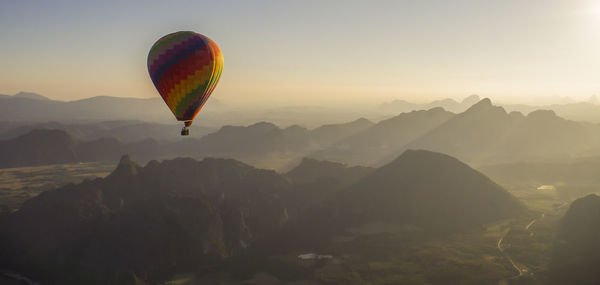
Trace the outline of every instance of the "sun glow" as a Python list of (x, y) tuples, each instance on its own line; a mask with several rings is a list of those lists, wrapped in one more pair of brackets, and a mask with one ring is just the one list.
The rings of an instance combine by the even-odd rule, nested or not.
[(600, 19), (600, 1), (594, 1), (594, 3), (590, 5), (590, 10), (587, 12), (592, 15), (598, 19)]

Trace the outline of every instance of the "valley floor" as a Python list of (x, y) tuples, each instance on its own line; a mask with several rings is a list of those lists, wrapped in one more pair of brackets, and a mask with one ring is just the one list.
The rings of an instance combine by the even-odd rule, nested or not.
[(86, 179), (93, 179), (97, 177), (104, 177), (114, 170), (114, 163), (108, 163), (88, 162), (90, 163), (67, 164), (49, 165), (28, 167), (10, 168), (6, 168), (0, 169), (0, 212), (7, 211), (13, 211), (19, 208), (24, 201), (38, 195), (44, 191), (62, 186), (69, 183), (78, 183)]

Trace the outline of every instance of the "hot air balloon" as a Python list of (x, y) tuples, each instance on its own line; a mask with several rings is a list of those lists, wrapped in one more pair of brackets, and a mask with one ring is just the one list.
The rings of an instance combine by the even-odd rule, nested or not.
[(147, 64), (150, 77), (160, 95), (177, 119), (184, 122), (184, 126), (181, 132), (182, 136), (189, 135), (189, 129), (196, 115), (200, 111), (215, 88), (222, 72), (223, 66), (223, 56), (217, 44), (206, 36), (190, 31), (181, 31), (166, 35), (155, 42), (148, 54)]

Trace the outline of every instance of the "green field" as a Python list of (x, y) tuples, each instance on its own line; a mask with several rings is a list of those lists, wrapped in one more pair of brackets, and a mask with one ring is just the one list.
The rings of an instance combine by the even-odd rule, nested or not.
[(92, 162), (92, 163), (67, 164), (12, 168), (8, 168), (0, 169), (0, 211), (13, 211), (19, 208), (24, 201), (39, 194), (44, 191), (65, 185), (69, 183), (77, 183), (87, 179), (91, 179), (108, 175), (114, 168), (114, 164)]

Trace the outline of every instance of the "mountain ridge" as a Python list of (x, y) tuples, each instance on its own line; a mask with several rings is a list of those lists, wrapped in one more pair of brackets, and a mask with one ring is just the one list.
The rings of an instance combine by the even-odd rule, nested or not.
[[(378, 219), (390, 218), (390, 222), (396, 222), (419, 221), (431, 228), (438, 228), (442, 230), (452, 230), (460, 224), (473, 226), (508, 217), (506, 213), (518, 213), (526, 210), (525, 206), (500, 186), (481, 173), (473, 169), (466, 164), (451, 156), (425, 150), (408, 150), (391, 162), (377, 169), (360, 180), (350, 188), (343, 199), (348, 203), (347, 210), (350, 216), (365, 216)], [(442, 191), (445, 189), (452, 189), (453, 193)]]
[[(313, 196), (310, 189), (332, 191), (330, 180), (317, 177), (308, 183), (296, 183), (272, 170), (258, 169), (232, 159), (207, 158), (201, 161), (185, 158), (148, 162), (143, 168), (124, 155), (114, 171), (108, 176), (47, 191), (25, 202), (17, 212), (0, 216), (0, 255), (8, 257), (0, 261), (0, 266), (26, 274), (45, 283), (74, 284), (90, 283), (113, 284), (132, 274), (152, 283), (167, 280), (174, 274), (204, 265), (217, 266), (244, 252), (260, 255), (261, 250), (297, 251), (299, 244), (309, 244), (313, 241), (327, 241), (339, 226), (348, 227), (359, 225), (364, 221), (383, 220), (406, 224), (408, 216), (414, 218), (413, 224), (443, 233), (512, 215), (522, 206), (510, 203), (510, 195), (461, 162), (445, 155), (422, 151), (408, 151), (389, 165), (370, 172), (347, 188), (338, 188), (332, 192)], [(430, 200), (426, 196), (412, 195), (407, 201), (382, 187), (391, 179), (399, 183), (391, 185), (405, 193), (439, 193), (444, 199)], [(304, 163), (320, 163), (331, 170), (318, 172), (354, 174), (348, 168), (334, 163), (308, 161)], [(413, 180), (407, 179), (416, 176), (408, 164), (434, 170), (427, 176)], [(480, 194), (467, 191), (456, 185), (481, 185)], [(366, 205), (374, 197), (387, 202), (373, 210)], [(473, 217), (467, 225), (459, 226), (451, 222), (466, 217)], [(447, 172), (468, 174), (449, 181)], [(475, 215), (477, 205), (488, 207)], [(298, 197), (305, 199), (302, 207), (297, 207)], [(451, 203), (465, 198), (469, 203)], [(412, 207), (406, 215), (402, 215), (407, 207)], [(426, 206), (432, 203), (441, 209)], [(446, 185), (441, 188), (427, 186)], [(498, 213), (502, 209), (510, 212)]]

